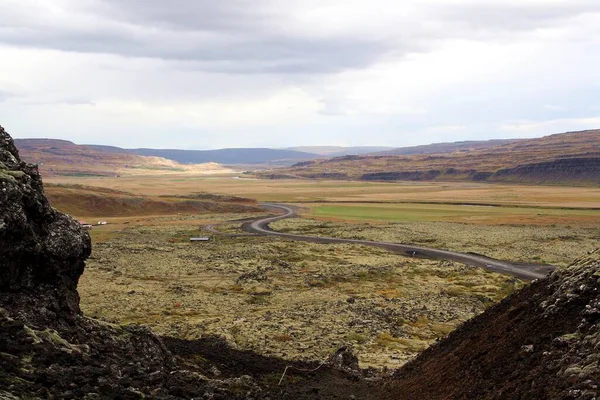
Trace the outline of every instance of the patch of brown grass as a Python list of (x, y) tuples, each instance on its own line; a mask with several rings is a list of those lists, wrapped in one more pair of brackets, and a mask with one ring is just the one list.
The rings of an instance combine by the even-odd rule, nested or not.
[(208, 200), (174, 197), (136, 195), (131, 193), (106, 188), (77, 185), (47, 185), (45, 190), (51, 204), (62, 212), (79, 217), (90, 218), (94, 216), (101, 218), (113, 217), (166, 215), (208, 213), (220, 212), (224, 213), (243, 212), (260, 212), (258, 205), (255, 201), (248, 199), (229, 201)]

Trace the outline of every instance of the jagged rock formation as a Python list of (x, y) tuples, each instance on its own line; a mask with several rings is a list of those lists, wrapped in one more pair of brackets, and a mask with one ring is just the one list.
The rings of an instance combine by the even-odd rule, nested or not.
[(12, 140), (0, 126), (0, 297), (4, 308), (9, 310), (35, 307), (38, 312), (31, 314), (32, 321), (47, 322), (62, 318), (71, 318), (79, 312), (79, 299), (76, 289), (78, 280), (84, 269), (84, 262), (91, 253), (91, 243), (88, 234), (84, 232), (78, 223), (71, 218), (54, 210), (49, 204), (44, 194), (41, 179), (36, 167), (22, 162)]
[(472, 320), (468, 321), (444, 340), (426, 350), (416, 359), (399, 370), (386, 387), (387, 399), (561, 399), (597, 399), (600, 392), (600, 250), (566, 268), (556, 271), (550, 277), (533, 283)]

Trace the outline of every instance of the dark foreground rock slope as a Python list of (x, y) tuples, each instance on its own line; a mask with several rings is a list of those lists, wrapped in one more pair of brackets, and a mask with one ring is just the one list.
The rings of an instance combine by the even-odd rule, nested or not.
[(54, 210), (49, 204), (44, 194), (41, 180), (36, 167), (22, 162), (12, 140), (4, 130), (0, 127), (0, 398), (7, 397), (9, 393), (26, 398), (79, 398), (99, 396), (117, 398), (131, 397), (141, 390), (147, 391), (160, 389), (160, 385), (150, 385), (146, 374), (154, 374), (155, 382), (165, 381), (173, 369), (173, 358), (158, 338), (144, 328), (123, 328), (99, 323), (85, 318), (81, 315), (76, 287), (91, 249), (90, 237), (73, 219)]
[(78, 280), (84, 269), (84, 262), (90, 254), (91, 248), (90, 238), (73, 219), (54, 210), (48, 203), (43, 191), (41, 179), (36, 168), (21, 161), (12, 140), (0, 126), (0, 298), (5, 309), (12, 312), (33, 309), (37, 310), (28, 317), (32, 323), (42, 323), (64, 319), (72, 319), (79, 311), (79, 299), (76, 289)]
[(583, 399), (600, 399), (600, 253), (596, 251), (567, 268), (556, 271), (548, 278), (534, 282), (481, 315), (467, 322), (445, 339), (422, 353), (417, 359), (403, 367), (386, 385), (387, 399)]

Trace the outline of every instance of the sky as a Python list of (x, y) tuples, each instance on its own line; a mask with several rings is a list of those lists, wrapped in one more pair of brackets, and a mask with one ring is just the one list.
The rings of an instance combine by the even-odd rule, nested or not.
[(208, 149), (231, 147), (279, 147), (317, 145), (363, 146), (374, 145), (398, 147), (449, 141), (531, 137), (576, 130), (600, 128), (600, 0), (83, 0), (0, 0), (0, 123), (14, 138), (39, 137), (66, 139), (81, 144), (102, 144), (129, 147)]

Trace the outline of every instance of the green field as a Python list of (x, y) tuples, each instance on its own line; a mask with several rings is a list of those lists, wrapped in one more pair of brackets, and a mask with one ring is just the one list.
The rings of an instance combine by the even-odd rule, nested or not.
[(587, 221), (591, 223), (600, 220), (600, 210), (584, 210), (556, 208), (522, 207), (510, 207), (506, 206), (500, 207), (461, 205), (407, 203), (385, 204), (347, 204), (336, 203), (332, 204), (320, 204), (310, 205), (310, 216), (344, 220), (396, 222), (425, 221), (450, 221), (491, 223), (545, 223), (550, 219), (558, 221), (568, 219), (582, 222)]

